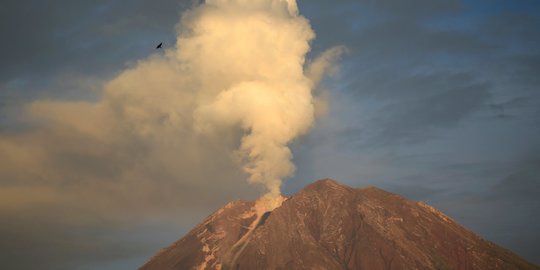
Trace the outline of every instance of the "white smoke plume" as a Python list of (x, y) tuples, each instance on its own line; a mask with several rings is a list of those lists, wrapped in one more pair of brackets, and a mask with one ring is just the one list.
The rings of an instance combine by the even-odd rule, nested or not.
[(295, 138), (305, 133), (313, 123), (314, 111), (312, 92), (313, 82), (304, 73), (305, 54), (310, 50), (309, 42), (314, 38), (314, 33), (305, 17), (299, 16), (295, 1), (263, 0), (265, 1), (209, 1), (202, 7), (194, 12), (194, 18), (184, 21), (184, 34), (180, 35), (178, 44), (179, 54), (182, 60), (191, 62), (204, 72), (205, 80), (209, 78), (222, 78), (222, 80), (211, 80), (199, 100), (195, 116), (197, 125), (206, 125), (210, 123), (240, 125), (245, 132), (239, 151), (244, 160), (244, 169), (249, 175), (249, 182), (264, 184), (268, 191), (267, 198), (279, 198), (282, 179), (292, 174), (295, 168), (291, 161), (292, 155), (287, 145)]
[[(238, 126), (242, 131), (239, 148), (235, 154), (241, 157), (243, 169), (249, 176), (249, 182), (266, 186), (268, 200), (280, 201), (280, 188), (283, 180), (293, 174), (295, 169), (288, 144), (309, 130), (314, 121), (317, 100), (313, 91), (332, 63), (344, 50), (340, 47), (329, 50), (310, 65), (306, 64), (306, 55), (315, 36), (307, 19), (300, 15), (295, 0), (208, 0), (184, 14), (178, 26), (177, 45), (161, 54), (155, 54), (124, 71), (105, 85), (99, 102), (37, 101), (27, 106), (28, 118), (40, 125), (16, 137), (0, 136), (0, 156), (5, 162), (0, 167), (0, 175), (13, 178), (78, 179), (85, 176), (79, 165), (75, 168), (68, 168), (71, 161), (94, 160), (101, 171), (110, 172), (106, 177), (117, 178), (120, 186), (134, 184), (134, 179), (170, 175), (191, 186), (200, 183), (189, 183), (189, 178), (200, 179), (192, 175), (205, 175), (197, 170), (208, 170), (201, 165), (205, 159), (220, 155), (219, 150), (228, 148), (215, 145), (234, 145), (236, 133), (229, 130)], [(50, 162), (66, 159), (70, 162)], [(118, 167), (127, 168), (122, 171), (116, 171)], [(204, 139), (209, 136), (217, 140)]]

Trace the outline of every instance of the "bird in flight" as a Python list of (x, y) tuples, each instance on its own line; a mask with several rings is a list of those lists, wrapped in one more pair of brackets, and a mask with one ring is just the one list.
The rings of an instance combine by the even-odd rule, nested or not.
[(157, 45), (156, 49), (158, 49), (162, 48), (163, 43), (162, 42), (158, 45)]

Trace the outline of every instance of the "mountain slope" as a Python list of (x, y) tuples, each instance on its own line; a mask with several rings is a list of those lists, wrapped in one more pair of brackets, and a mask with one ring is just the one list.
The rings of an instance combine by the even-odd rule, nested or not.
[(508, 251), (475, 235), (432, 207), (420, 202), (409, 201), (397, 195), (372, 187), (357, 189), (348, 187), (327, 179), (315, 182), (283, 202), (281, 206), (270, 212), (264, 213), (256, 202), (235, 201), (218, 210), (181, 239), (155, 256), (140, 269), (145, 270), (194, 269), (393, 269), (540, 269)]

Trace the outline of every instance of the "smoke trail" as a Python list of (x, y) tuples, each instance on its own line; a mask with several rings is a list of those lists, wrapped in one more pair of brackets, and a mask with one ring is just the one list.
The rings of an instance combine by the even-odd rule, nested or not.
[[(237, 153), (251, 182), (266, 186), (269, 211), (279, 203), (280, 187), (283, 179), (292, 175), (295, 169), (288, 143), (310, 130), (318, 104), (323, 104), (311, 93), (327, 70), (332, 71), (331, 63), (344, 50), (338, 47), (324, 53), (310, 64), (306, 64), (306, 54), (315, 35), (306, 18), (300, 16), (295, 0), (209, 0), (184, 14), (177, 28), (178, 33), (176, 46), (142, 60), (105, 83), (99, 100), (94, 102), (38, 100), (28, 105), (25, 112), (30, 124), (37, 123), (34, 127), (13, 135), (0, 135), (0, 177), (15, 179), (20, 183), (37, 183), (61, 190), (66, 182), (79, 194), (101, 198), (108, 192), (115, 194), (129, 187), (133, 202), (139, 202), (141, 194), (151, 193), (155, 201), (160, 201), (164, 194), (151, 179), (159, 179), (163, 182), (177, 181), (179, 186), (188, 187), (177, 191), (186, 202), (202, 193), (209, 197), (239, 189), (230, 185), (238, 176), (230, 163), (230, 150), (235, 142), (242, 141)], [(242, 139), (230, 131), (232, 127), (243, 129)], [(223, 183), (209, 183), (219, 177)], [(103, 202), (103, 208), (117, 204)], [(203, 131), (213, 136), (200, 136)], [(112, 200), (120, 196), (108, 196)]]
[[(314, 102), (312, 90), (324, 72), (326, 64), (339, 54), (336, 49), (315, 63), (311, 78), (304, 73), (305, 55), (310, 49), (310, 42), (315, 35), (307, 20), (299, 15), (295, 0), (261, 0), (253, 1), (231, 0), (208, 0), (206, 4), (191, 12), (187, 17), (178, 40), (178, 47), (180, 58), (203, 71), (205, 89), (200, 95), (195, 117), (199, 130), (205, 130), (214, 125), (239, 125), (245, 132), (239, 151), (244, 161), (244, 171), (248, 173), (250, 183), (260, 183), (266, 186), (268, 192), (266, 196), (272, 205), (275, 198), (279, 198), (281, 185), (284, 178), (292, 175), (295, 169), (288, 144), (297, 137), (307, 132), (314, 120)], [(218, 82), (214, 78), (222, 78)]]

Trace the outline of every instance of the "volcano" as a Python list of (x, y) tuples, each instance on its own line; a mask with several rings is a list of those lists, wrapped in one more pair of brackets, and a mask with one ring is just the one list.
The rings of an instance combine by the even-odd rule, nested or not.
[(283, 198), (282, 205), (270, 212), (261, 211), (257, 201), (233, 201), (216, 211), (182, 238), (150, 259), (140, 270), (152, 270), (195, 269), (199, 270), (220, 269), (224, 270), (237, 269), (281, 269), (285, 270), (302, 269), (365, 269), (369, 270), (388, 269), (540, 269), (511, 252), (479, 237), (436, 209), (422, 202), (414, 202), (392, 193), (374, 187), (352, 188), (326, 178), (309, 185), (291, 197)]

